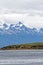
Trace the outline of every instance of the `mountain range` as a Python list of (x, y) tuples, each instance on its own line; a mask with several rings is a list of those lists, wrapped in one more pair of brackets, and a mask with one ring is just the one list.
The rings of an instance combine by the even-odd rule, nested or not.
[[(8, 24), (5, 23), (2, 25), (2, 28), (0, 27), (0, 47), (7, 46), (7, 45), (12, 45), (12, 44), (24, 44), (24, 43), (32, 43), (32, 42), (43, 42), (43, 28), (40, 28), (39, 32), (36, 28), (29, 28), (25, 26), (23, 23), (19, 22), (15, 24), (10, 24), (9, 26)], [(0, 26), (1, 26), (1, 25)]]

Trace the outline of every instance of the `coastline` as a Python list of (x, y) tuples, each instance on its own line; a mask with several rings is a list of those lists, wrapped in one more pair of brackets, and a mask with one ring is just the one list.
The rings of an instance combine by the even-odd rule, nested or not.
[(41, 49), (42, 51), (43, 47), (43, 43), (33, 43), (29, 44), (25, 44), (15, 45), (11, 45), (4, 47), (0, 48), (0, 50), (40, 50)]

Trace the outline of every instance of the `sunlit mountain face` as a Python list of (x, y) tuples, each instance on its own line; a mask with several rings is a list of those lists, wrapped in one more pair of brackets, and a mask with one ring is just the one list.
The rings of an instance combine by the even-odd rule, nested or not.
[(35, 42), (43, 42), (43, 28), (40, 28), (40, 30), (37, 30), (37, 28), (32, 28), (26, 27), (20, 20), (19, 22), (15, 24), (11, 24), (9, 25), (5, 23), (3, 25), (1, 29), (0, 27), (0, 44), (1, 42), (0, 47), (2, 47), (8, 45), (17, 44), (21, 44)]

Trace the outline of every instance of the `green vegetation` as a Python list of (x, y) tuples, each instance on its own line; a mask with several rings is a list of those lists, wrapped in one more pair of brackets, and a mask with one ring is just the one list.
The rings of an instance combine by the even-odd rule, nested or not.
[(18, 45), (20, 44), (16, 45), (12, 45), (1, 48), (0, 50), (17, 50), (28, 49), (43, 49), (43, 43), (42, 42), (38, 42), (36, 43), (30, 43), (26, 44), (28, 43), (24, 44), (22, 44)]

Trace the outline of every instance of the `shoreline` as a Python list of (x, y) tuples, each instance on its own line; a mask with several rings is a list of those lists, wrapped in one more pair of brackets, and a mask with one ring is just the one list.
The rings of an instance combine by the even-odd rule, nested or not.
[(15, 45), (11, 45), (4, 47), (0, 48), (0, 50), (41, 50), (39, 49), (43, 50), (43, 43), (32, 43), (30, 44), (25, 44)]
[(43, 50), (43, 49), (0, 49), (1, 50)]

